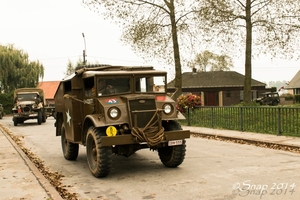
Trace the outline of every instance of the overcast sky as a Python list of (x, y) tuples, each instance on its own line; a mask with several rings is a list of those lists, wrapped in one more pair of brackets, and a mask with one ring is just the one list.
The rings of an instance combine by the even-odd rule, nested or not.
[[(0, 45), (14, 44), (17, 49), (21, 49), (27, 52), (31, 61), (39, 60), (45, 66), (45, 72), (44, 81), (60, 80), (64, 78), (64, 74), (69, 60), (75, 64), (82, 55), (85, 47), (82, 32), (85, 36), (87, 58), (88, 62), (96, 62), (106, 64), (139, 65), (152, 65), (156, 68), (171, 71), (170, 76), (174, 76), (174, 71), (172, 66), (160, 65), (154, 62), (146, 62), (132, 52), (129, 46), (123, 45), (120, 41), (121, 32), (117, 25), (103, 20), (102, 16), (90, 10), (83, 5), (81, 0), (1, 0), (0, 3)], [(261, 61), (253, 61), (252, 76), (256, 80), (267, 83), (270, 81), (290, 81), (300, 68), (296, 61), (276, 60), (273, 61), (269, 58), (261, 58)], [(234, 60), (235, 67), (231, 70), (244, 74), (244, 60)], [(189, 70), (183, 66), (183, 71)]]

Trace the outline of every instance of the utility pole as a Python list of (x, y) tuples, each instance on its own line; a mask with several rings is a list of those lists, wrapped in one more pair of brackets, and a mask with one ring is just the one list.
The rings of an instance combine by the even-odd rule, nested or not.
[(82, 35), (84, 40), (84, 44), (83, 57), (83, 64), (86, 65), (86, 45), (85, 36), (83, 32)]

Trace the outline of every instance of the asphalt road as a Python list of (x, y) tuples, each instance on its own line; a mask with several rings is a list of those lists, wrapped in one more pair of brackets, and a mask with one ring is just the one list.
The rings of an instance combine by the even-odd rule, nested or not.
[(48, 118), (46, 123), (38, 125), (35, 120), (30, 120), (21, 125), (14, 127), (10, 117), (4, 117), (0, 122), (10, 129), (14, 135), (20, 136), (24, 147), (28, 149), (43, 161), (45, 166), (52, 172), (58, 172), (64, 175), (61, 181), (66, 189), (71, 193), (76, 193), (78, 199), (107, 199), (111, 200), (126, 199), (152, 199), (159, 200), (172, 199), (188, 200), (203, 199), (208, 200), (245, 199), (300, 199), (300, 154), (233, 143), (199, 138), (191, 138), (187, 140), (187, 151), (185, 161), (176, 169), (167, 168), (162, 165), (156, 152), (142, 149), (130, 157), (113, 156), (113, 167), (111, 172), (106, 178), (98, 179), (93, 177), (88, 168), (86, 160), (85, 147), (81, 146), (77, 160), (71, 162), (64, 159), (61, 148), (60, 137), (55, 137), (54, 118)]

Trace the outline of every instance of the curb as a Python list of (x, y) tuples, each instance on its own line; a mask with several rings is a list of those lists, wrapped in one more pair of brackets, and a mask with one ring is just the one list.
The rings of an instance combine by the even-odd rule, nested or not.
[(21, 149), (15, 142), (6, 132), (6, 131), (1, 128), (3, 127), (0, 127), (0, 128), (4, 135), (11, 144), (21, 158), (29, 169), (30, 172), (34, 175), (38, 182), (40, 187), (43, 188), (48, 195), (52, 200), (63, 200), (63, 199), (55, 189), (49, 182), (42, 174), (39, 170), (26, 155)]

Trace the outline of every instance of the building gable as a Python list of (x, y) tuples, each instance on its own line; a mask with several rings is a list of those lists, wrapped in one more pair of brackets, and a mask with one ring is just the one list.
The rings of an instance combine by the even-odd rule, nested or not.
[(286, 89), (291, 89), (300, 88), (300, 69), (294, 77), (293, 77), (289, 83), (285, 88)]

